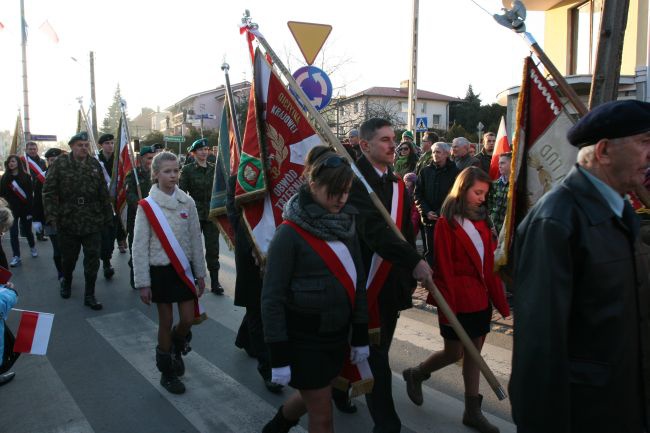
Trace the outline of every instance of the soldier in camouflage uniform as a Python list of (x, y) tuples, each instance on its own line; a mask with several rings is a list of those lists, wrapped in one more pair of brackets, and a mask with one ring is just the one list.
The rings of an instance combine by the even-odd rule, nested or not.
[(100, 229), (111, 222), (113, 215), (106, 184), (99, 161), (89, 155), (88, 133), (83, 131), (70, 138), (71, 153), (57, 158), (49, 169), (43, 189), (43, 200), (46, 223), (56, 228), (60, 247), (62, 254), (61, 260), (63, 275), (60, 294), (65, 300), (71, 296), (72, 276), (81, 247), (83, 246), (85, 286), (84, 304), (94, 310), (100, 310), (102, 306), (95, 297), (95, 284), (98, 272), (101, 241)]
[[(132, 260), (132, 254), (131, 250), (134, 237), (134, 233), (135, 219), (139, 200), (147, 197), (152, 184), (151, 175), (151, 167), (153, 158), (156, 152), (156, 145), (152, 146), (144, 146), (140, 148), (140, 166), (136, 168), (137, 182), (133, 170), (129, 172), (126, 178), (126, 183), (127, 191), (126, 195), (127, 207), (127, 221), (128, 243), (130, 254), (129, 264), (130, 268), (130, 285), (135, 290)], [(138, 183), (142, 197), (138, 196)]]
[(210, 274), (212, 293), (223, 296), (224, 291), (218, 280), (219, 264), (219, 232), (217, 227), (208, 217), (215, 169), (215, 165), (206, 161), (209, 153), (207, 139), (199, 139), (194, 142), (188, 151), (194, 153), (195, 161), (183, 167), (180, 175), (179, 188), (188, 193), (195, 201), (205, 242), (207, 268)]

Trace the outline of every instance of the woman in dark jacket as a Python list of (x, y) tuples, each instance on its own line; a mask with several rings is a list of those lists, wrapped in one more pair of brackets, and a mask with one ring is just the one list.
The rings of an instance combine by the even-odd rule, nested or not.
[(265, 339), (269, 347), (273, 382), (294, 387), (299, 391), (289, 398), (270, 422), (263, 428), (264, 433), (289, 431), (306, 411), (309, 415), (309, 432), (333, 432), (331, 396), (333, 382), (342, 370), (348, 351), (353, 364), (365, 361), (369, 353), (368, 342), (368, 322), (363, 265), (354, 222), (355, 209), (346, 204), (353, 177), (353, 173), (347, 161), (331, 151), (326, 151), (318, 157), (305, 175), (306, 183), (301, 189), (285, 206), (283, 216), (285, 221), (277, 230), (269, 248), (262, 295), (262, 315)]
[(15, 219), (10, 230), (10, 237), (13, 256), (9, 266), (13, 267), (20, 266), (21, 262), (20, 254), (19, 231), (23, 233), (27, 238), (31, 251), (32, 257), (38, 257), (31, 225), (32, 221), (33, 191), (31, 177), (25, 172), (23, 164), (17, 155), (9, 155), (5, 162), (5, 172), (0, 180), (0, 196), (6, 199)]

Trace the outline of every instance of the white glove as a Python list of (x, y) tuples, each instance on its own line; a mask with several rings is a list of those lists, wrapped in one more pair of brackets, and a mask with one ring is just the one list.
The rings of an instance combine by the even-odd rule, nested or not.
[(41, 233), (43, 229), (41, 222), (35, 221), (32, 224), (33, 231), (36, 233)]
[(278, 368), (272, 368), (272, 375), (271, 382), (284, 386), (288, 385), (291, 379), (291, 366), (285, 366)]
[(351, 346), (350, 355), (350, 360), (352, 364), (357, 364), (362, 362), (366, 360), (369, 356), (369, 346), (368, 345), (364, 346)]

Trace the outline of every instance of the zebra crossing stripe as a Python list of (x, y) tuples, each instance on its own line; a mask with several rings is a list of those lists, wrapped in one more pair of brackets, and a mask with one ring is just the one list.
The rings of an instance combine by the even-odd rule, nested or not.
[[(274, 416), (277, 409), (273, 407), (209, 361), (192, 350), (185, 358), (185, 362), (188, 367), (183, 380), (188, 390), (182, 395), (172, 395), (159, 385), (160, 374), (155, 365), (154, 355), (156, 345), (157, 325), (137, 309), (127, 311), (95, 317), (87, 319), (90, 324), (109, 344), (167, 399), (198, 431), (209, 432), (258, 433), (264, 424)], [(306, 432), (301, 428), (295, 428), (297, 432)]]

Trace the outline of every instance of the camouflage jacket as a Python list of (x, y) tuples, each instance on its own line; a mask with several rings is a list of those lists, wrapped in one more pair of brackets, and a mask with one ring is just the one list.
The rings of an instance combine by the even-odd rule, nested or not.
[[(132, 209), (136, 208), (140, 199), (138, 195), (136, 180), (132, 169), (126, 176), (126, 187), (127, 189), (126, 198), (128, 206)], [(146, 172), (140, 167), (136, 167), (137, 173), (138, 181), (142, 195), (142, 198), (146, 198), (148, 195), (152, 185), (150, 172)]]
[(58, 230), (78, 235), (82, 235), (98, 231), (105, 225), (112, 221), (113, 214), (106, 185), (100, 164), (96, 159), (90, 156), (83, 163), (73, 159), (72, 154), (68, 154), (57, 158), (49, 169), (43, 189), (43, 202), (45, 214), (45, 220), (47, 224), (55, 223)]
[(215, 169), (215, 165), (208, 162), (206, 167), (202, 167), (196, 162), (184, 166), (181, 171), (179, 183), (179, 188), (188, 193), (195, 201), (200, 221), (208, 221), (209, 209), (212, 192)]

